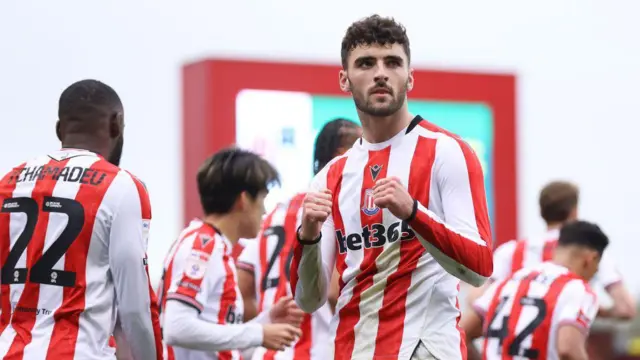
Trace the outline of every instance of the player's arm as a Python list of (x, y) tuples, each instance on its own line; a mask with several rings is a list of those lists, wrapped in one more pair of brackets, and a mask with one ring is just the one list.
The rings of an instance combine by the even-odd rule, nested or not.
[(611, 308), (607, 308), (599, 307), (598, 316), (623, 320), (632, 320), (636, 315), (636, 307), (635, 300), (626, 287), (621, 276), (612, 259), (609, 257), (610, 253), (605, 251), (596, 274), (593, 281), (601, 284), (611, 298), (612, 302)]
[(168, 345), (203, 351), (241, 350), (262, 345), (273, 348), (273, 337), (284, 346), (289, 344), (299, 332), (292, 326), (283, 324), (273, 325), (267, 325), (270, 321), (270, 314), (267, 310), (246, 323), (240, 324), (218, 324), (202, 319), (200, 315), (205, 303), (212, 301), (219, 301), (214, 294), (213, 288), (224, 282), (226, 275), (221, 249), (214, 249), (207, 262), (207, 266), (204, 273), (194, 278), (184, 273), (172, 284), (168, 293), (163, 328), (165, 341)]
[(427, 209), (428, 205), (415, 201), (413, 213), (408, 220), (409, 225), (417, 234), (420, 241), (440, 264), (451, 274), (474, 286), (481, 286), (492, 273), (493, 268), (490, 226), (481, 165), (476, 155), (466, 143), (458, 143), (454, 138), (442, 137), (437, 140), (436, 151), (436, 158), (432, 172), (439, 190), (443, 208), (444, 219)]
[(498, 283), (494, 282), (477, 298), (472, 302), (471, 306), (462, 313), (462, 317), (460, 322), (460, 326), (464, 331), (466, 336), (465, 338), (468, 356), (468, 360), (481, 360), (481, 355), (472, 342), (483, 335), (483, 324), (485, 316), (488, 311), (497, 289)]
[(588, 334), (597, 312), (598, 306), (595, 294), (591, 290), (588, 285), (580, 280), (573, 280), (565, 286), (558, 300), (558, 313), (557, 318), (554, 314), (554, 321), (558, 321), (558, 329), (556, 343), (556, 348), (560, 359), (567, 360), (587, 360), (586, 342)]
[(146, 261), (146, 253), (148, 232), (151, 218), (149, 198), (143, 185), (137, 179), (127, 176), (121, 176), (112, 185), (122, 189), (120, 202), (114, 212), (111, 227), (109, 243), (109, 257), (110, 269), (114, 284), (117, 302), (117, 310), (123, 335), (127, 342), (133, 359), (162, 359), (162, 341), (159, 321), (157, 300), (150, 283)]
[(335, 313), (336, 304), (339, 297), (340, 287), (339, 283), (340, 275), (336, 267), (334, 267), (329, 290), (328, 296), (328, 300), (331, 310), (331, 311)]
[[(203, 269), (203, 273), (193, 274), (186, 273), (189, 269), (179, 272), (176, 281), (172, 283), (166, 296), (167, 300), (164, 312), (163, 336), (165, 341), (168, 345), (203, 351), (217, 351), (248, 348), (261, 345), (263, 336), (262, 325), (256, 321), (249, 322), (242, 324), (217, 324), (203, 319), (199, 316), (207, 302), (220, 301), (216, 296), (215, 288), (220, 286), (224, 281), (226, 277), (222, 249), (214, 248), (209, 256), (204, 253), (189, 254), (188, 257), (194, 257), (196, 261), (206, 261), (207, 266)], [(179, 264), (176, 258), (174, 266), (187, 269), (188, 260)], [(227, 308), (219, 311), (227, 312)]]
[(256, 292), (256, 285), (255, 270), (257, 261), (257, 239), (248, 243), (238, 258), (236, 265), (238, 269), (238, 282), (239, 288), (243, 297), (244, 307), (244, 321), (250, 321), (258, 315), (258, 300)]
[(468, 306), (473, 306), (474, 302), (482, 295), (491, 284), (508, 278), (511, 274), (512, 259), (516, 243), (515, 239), (499, 245), (493, 252), (493, 271), (491, 276), (486, 283), (478, 287), (470, 287), (466, 296), (466, 301)]
[[(298, 241), (295, 242), (290, 274), (290, 282), (292, 293), (297, 304), (305, 313), (313, 313), (326, 303), (328, 296), (330, 282), (335, 263), (335, 232), (333, 220), (330, 214), (330, 205), (327, 212), (325, 207), (320, 212), (324, 212), (325, 219), (318, 232), (316, 226), (321, 222), (311, 220), (309, 215), (315, 212), (308, 209), (320, 209), (321, 207), (310, 204), (309, 199), (323, 197), (317, 193), (325, 191), (327, 187), (327, 175), (332, 163), (330, 163), (316, 175), (309, 192), (306, 196), (303, 205), (302, 223), (296, 234)], [(315, 234), (305, 234), (305, 229)], [(312, 225), (306, 227), (305, 222)]]
[(619, 281), (611, 284), (605, 288), (612, 300), (613, 304), (610, 309), (600, 308), (598, 312), (598, 316), (607, 317), (623, 320), (632, 320), (636, 315), (636, 308), (634, 299), (622, 281)]

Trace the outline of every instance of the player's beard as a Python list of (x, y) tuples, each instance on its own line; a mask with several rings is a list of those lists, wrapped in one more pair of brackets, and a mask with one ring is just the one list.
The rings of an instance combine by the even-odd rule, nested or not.
[(108, 161), (113, 164), (117, 166), (121, 165), (120, 164), (122, 154), (123, 150), (123, 136), (120, 136), (116, 141), (114, 148), (109, 156)]
[(363, 93), (352, 92), (353, 97), (356, 108), (367, 115), (379, 117), (384, 117), (392, 115), (398, 111), (404, 104), (404, 103), (408, 89), (408, 79), (397, 94), (392, 89), (388, 87), (386, 83), (380, 83), (376, 86), (382, 87), (386, 87), (390, 92), (392, 99), (388, 105), (383, 107), (376, 106), (371, 99), (370, 94), (366, 91)]

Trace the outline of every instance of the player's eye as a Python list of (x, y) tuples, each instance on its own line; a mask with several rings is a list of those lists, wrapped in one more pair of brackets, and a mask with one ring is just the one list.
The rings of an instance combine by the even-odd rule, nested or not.
[(369, 68), (375, 65), (375, 61), (374, 59), (366, 58), (364, 59), (360, 59), (357, 64), (358, 67), (361, 68)]
[(387, 65), (387, 66), (392, 67), (397, 67), (401, 66), (401, 62), (397, 59), (390, 59), (386, 61)]

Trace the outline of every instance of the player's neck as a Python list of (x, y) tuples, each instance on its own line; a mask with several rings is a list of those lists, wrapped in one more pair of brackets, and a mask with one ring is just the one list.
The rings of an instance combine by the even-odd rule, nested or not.
[(383, 117), (372, 116), (359, 111), (358, 112), (363, 131), (363, 138), (370, 143), (380, 143), (389, 140), (409, 125), (414, 116), (409, 112), (406, 105), (395, 113), (389, 116)]
[(560, 250), (556, 249), (552, 261), (556, 264), (562, 266), (566, 268), (571, 272), (575, 274), (580, 275), (579, 269), (580, 269), (579, 265), (576, 262), (575, 258), (571, 254), (571, 250)]
[(101, 141), (83, 136), (70, 134), (65, 137), (61, 144), (61, 148), (72, 149), (78, 149), (90, 151), (98, 154), (104, 157), (108, 156), (108, 151), (105, 150), (105, 146), (102, 146)]
[(547, 226), (547, 231), (550, 231), (559, 229), (565, 224), (562, 222), (554, 222), (552, 223), (548, 223)]
[(238, 242), (239, 238), (238, 224), (237, 220), (233, 219), (228, 215), (208, 215), (204, 217), (203, 221), (208, 224), (212, 226), (222, 233), (222, 235), (234, 245)]

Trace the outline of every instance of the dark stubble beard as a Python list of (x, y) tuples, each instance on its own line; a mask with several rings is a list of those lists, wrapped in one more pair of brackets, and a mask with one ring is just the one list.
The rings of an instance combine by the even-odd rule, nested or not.
[[(392, 91), (390, 95), (392, 96), (392, 100), (387, 107), (377, 107), (370, 99), (368, 92), (361, 94), (352, 93), (356, 108), (367, 115), (379, 117), (384, 117), (392, 115), (398, 111), (403, 106), (408, 89), (408, 80), (397, 94)], [(386, 86), (386, 83), (379, 83), (378, 86)]]

